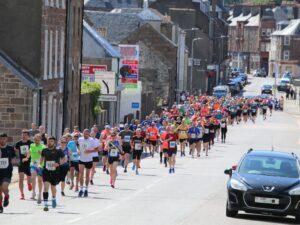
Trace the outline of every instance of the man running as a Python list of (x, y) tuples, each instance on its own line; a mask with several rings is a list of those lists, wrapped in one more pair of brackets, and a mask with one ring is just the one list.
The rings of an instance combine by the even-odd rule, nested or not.
[[(8, 140), (7, 134), (1, 132), (0, 137), (0, 213), (3, 213), (3, 207), (7, 207), (9, 204), (9, 185), (11, 181), (12, 176), (13, 166), (16, 162), (16, 155), (13, 147), (7, 144), (7, 138)], [(4, 202), (3, 199), (3, 194), (4, 196)]]
[(121, 139), (122, 145), (122, 149), (124, 153), (124, 173), (127, 173), (127, 167), (129, 162), (130, 156), (132, 150), (130, 142), (132, 138), (134, 133), (129, 129), (129, 125), (125, 123), (124, 130), (119, 133), (119, 135)]
[(70, 179), (71, 183), (70, 185), (70, 189), (71, 191), (74, 187), (74, 177), (76, 177), (75, 191), (77, 192), (79, 190), (78, 186), (79, 180), (78, 178), (79, 174), (79, 143), (78, 145), (79, 134), (77, 133), (76, 132), (73, 136), (73, 140), (70, 140), (67, 145), (68, 149), (69, 149), (70, 163)]
[(177, 148), (178, 134), (176, 133), (176, 129), (175, 125), (172, 125), (169, 133), (167, 133), (166, 138), (167, 143), (168, 141), (169, 147), (168, 151), (169, 167), (169, 173), (175, 173), (175, 166), (176, 160)]
[(101, 132), (100, 143), (101, 143), (102, 155), (103, 172), (107, 171), (105, 172), (108, 174), (109, 174), (108, 165), (108, 152), (109, 151), (105, 150), (105, 144), (107, 139), (111, 134), (112, 133), (110, 125), (106, 125), (104, 130)]
[(65, 183), (67, 175), (69, 171), (69, 150), (67, 146), (67, 140), (66, 136), (63, 136), (60, 140), (60, 145), (59, 149), (63, 151), (65, 159), (63, 163), (59, 166), (59, 181), (61, 184), (61, 195), (64, 196), (65, 196)]
[(139, 175), (138, 169), (140, 168), (140, 164), (141, 158), (143, 151), (143, 147), (144, 139), (142, 135), (141, 134), (141, 129), (137, 129), (136, 131), (136, 135), (131, 139), (131, 146), (133, 150), (132, 159), (133, 159), (133, 163), (132, 170), (135, 170), (137, 176), (138, 175)]
[(62, 165), (67, 162), (67, 157), (66, 159), (65, 155), (61, 149), (56, 149), (55, 142), (56, 139), (53, 137), (49, 137), (47, 141), (47, 148), (43, 149), (39, 162), (39, 168), (43, 168), (43, 180), (44, 184), (43, 195), (44, 207), (44, 211), (48, 211), (48, 205), (49, 189), (51, 185), (52, 203), (52, 208), (56, 208), (57, 205), (56, 200), (56, 191), (57, 193), (56, 187), (59, 182), (59, 176), (60, 170), (59, 172), (60, 165)]
[(192, 122), (192, 124), (190, 128), (188, 130), (189, 140), (189, 144), (192, 158), (194, 158), (194, 154), (197, 142), (198, 142), (198, 137), (200, 133), (200, 131), (198, 127), (196, 126), (196, 122)]
[[(93, 163), (93, 152), (98, 152), (98, 147), (95, 143), (95, 142), (90, 136), (90, 131), (86, 128), (83, 132), (83, 137), (80, 137), (78, 141), (80, 151), (79, 170), (79, 174), (80, 190), (78, 196), (80, 197), (85, 196), (83, 197), (88, 197), (88, 187), (90, 180), (90, 170), (92, 169)], [(84, 174), (85, 176), (85, 189), (84, 186)]]
[(26, 174), (27, 180), (27, 186), (29, 191), (33, 190), (32, 189), (31, 180), (30, 163), (30, 158), (28, 161), (27, 159), (27, 155), (29, 154), (30, 144), (31, 146), (32, 142), (30, 139), (30, 134), (28, 130), (23, 130), (22, 133), (21, 140), (15, 144), (15, 149), (18, 154), (20, 161), (20, 164), (18, 168), (19, 178), (19, 190), (20, 188), (21, 195), (20, 199), (23, 200), (25, 199), (24, 192), (24, 180)]
[(30, 166), (32, 182), (32, 186), (33, 192), (32, 190), (32, 195), (31, 199), (35, 200), (36, 194), (36, 182), (38, 179), (38, 198), (37, 203), (40, 204), (41, 204), (41, 196), (43, 183), (42, 178), (42, 168), (38, 168), (38, 163), (41, 156), (41, 153), (44, 148), (45, 148), (44, 144), (41, 143), (42, 138), (40, 134), (36, 134), (34, 138), (34, 144), (33, 142), (30, 146), (29, 152), (26, 158), (26, 161), (29, 161), (30, 158)]
[(157, 143), (159, 136), (159, 131), (156, 126), (155, 122), (152, 122), (151, 125), (152, 126), (148, 128), (148, 132), (149, 146), (150, 153), (153, 159), (154, 155), (154, 151), (157, 151)]
[(99, 139), (96, 137), (97, 135), (96, 131), (98, 130), (94, 128), (96, 127), (93, 127), (91, 132), (90, 135), (94, 142), (94, 145), (97, 146), (97, 150), (98, 150), (97, 152), (93, 152), (92, 154), (93, 160), (93, 166), (91, 170), (90, 179), (90, 184), (93, 185), (94, 185), (93, 178), (94, 180), (94, 175), (96, 172), (96, 167), (99, 162), (100, 143)]

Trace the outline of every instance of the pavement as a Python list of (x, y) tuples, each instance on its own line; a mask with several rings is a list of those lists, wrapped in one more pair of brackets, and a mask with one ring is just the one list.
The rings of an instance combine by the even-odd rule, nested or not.
[[(136, 176), (130, 169), (126, 175), (119, 166), (116, 189), (111, 189), (109, 185), (109, 177), (98, 169), (94, 180), (95, 185), (89, 187), (89, 197), (79, 199), (74, 191), (66, 190), (66, 197), (62, 197), (58, 194), (58, 207), (46, 213), (42, 211), (42, 206), (30, 200), (20, 201), (18, 188), (16, 183), (11, 185), (11, 204), (6, 208), (4, 213), (1, 217), (1, 224), (13, 224), (20, 225), (24, 224), (38, 225), (42, 224), (51, 225), (67, 224), (82, 225), (90, 224), (115, 225), (197, 225), (201, 224), (210, 225), (257, 225), (292, 224), (294, 219), (241, 214), (236, 218), (226, 218), (225, 213), (227, 176), (223, 173), (225, 169), (237, 164), (242, 155), (250, 148), (257, 149), (273, 149), (299, 154), (300, 135), (300, 118), (295, 109), (281, 112), (277, 111), (264, 122), (261, 115), (255, 124), (251, 123), (229, 126), (227, 144), (217, 142), (209, 152), (209, 156), (205, 157), (203, 153), (200, 158), (183, 157), (177, 156), (176, 173), (170, 175), (167, 169), (159, 163), (158, 154), (153, 158), (145, 158), (142, 162), (140, 175)], [(244, 94), (259, 94), (261, 85), (267, 82), (272, 82), (271, 78), (250, 78), (251, 85), (247, 86)], [(292, 108), (292, 103), (287, 102), (287, 108)], [(30, 194), (26, 192), (26, 198)], [(57, 191), (60, 193), (60, 186)]]

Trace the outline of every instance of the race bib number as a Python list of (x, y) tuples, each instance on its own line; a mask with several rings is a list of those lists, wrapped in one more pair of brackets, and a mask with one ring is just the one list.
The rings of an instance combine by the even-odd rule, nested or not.
[(22, 146), (20, 146), (20, 153), (23, 155), (27, 154), (29, 151), (29, 147), (26, 145)]
[(154, 132), (150, 132), (150, 136), (155, 136), (155, 133)]
[(225, 122), (224, 124), (221, 124), (222, 129), (223, 128), (227, 127), (226, 126)]
[(53, 161), (46, 161), (45, 168), (50, 171), (54, 171), (56, 169), (55, 164), (57, 162)]
[(209, 133), (209, 129), (205, 129), (205, 132), (206, 134)]
[(89, 146), (85, 143), (81, 143), (83, 144), (80, 144), (80, 150), (81, 152), (85, 152), (88, 147)]
[(140, 143), (135, 143), (134, 149), (140, 151), (138, 150), (142, 150), (142, 144)]
[(124, 141), (126, 142), (130, 142), (130, 136), (124, 136)]
[(195, 139), (196, 138), (196, 134), (192, 133), (191, 136), (192, 139)]
[(187, 133), (185, 131), (181, 131), (179, 132), (181, 135), (185, 135)]
[(247, 110), (244, 110), (244, 113), (247, 113)]
[(169, 145), (171, 149), (172, 148), (176, 148), (176, 142), (174, 141), (170, 141)]
[(256, 109), (252, 109), (252, 112), (255, 113), (256, 111)]
[(9, 159), (7, 158), (0, 158), (0, 169), (7, 169), (9, 165)]
[(37, 166), (38, 164), (39, 163), (35, 160), (33, 160), (32, 163), (34, 166)]
[(117, 157), (118, 155), (118, 151), (115, 149), (111, 149), (109, 154), (110, 154), (111, 157)]
[(214, 133), (215, 131), (214, 130), (210, 130), (210, 133)]

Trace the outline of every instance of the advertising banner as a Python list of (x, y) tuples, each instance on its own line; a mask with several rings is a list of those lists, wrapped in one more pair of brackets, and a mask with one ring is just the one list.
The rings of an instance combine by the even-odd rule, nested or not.
[(107, 71), (107, 66), (105, 65), (95, 65), (83, 64), (82, 67), (82, 81), (86, 81), (85, 80), (92, 82), (95, 82), (95, 73), (101, 71)]

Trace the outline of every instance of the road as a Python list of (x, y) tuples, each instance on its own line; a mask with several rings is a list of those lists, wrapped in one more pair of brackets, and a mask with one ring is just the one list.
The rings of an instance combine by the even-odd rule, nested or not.
[[(264, 122), (260, 116), (256, 124), (251, 123), (236, 125), (229, 128), (227, 144), (216, 143), (210, 152), (208, 157), (202, 156), (196, 159), (188, 157), (177, 157), (176, 174), (168, 175), (168, 170), (159, 164), (158, 155), (153, 159), (148, 157), (142, 161), (142, 168), (138, 177), (131, 170), (125, 175), (119, 167), (119, 174), (115, 189), (110, 189), (108, 176), (98, 169), (96, 174), (95, 185), (89, 188), (90, 195), (87, 199), (77, 198), (77, 193), (67, 190), (66, 197), (57, 196), (58, 205), (57, 209), (50, 209), (48, 213), (43, 212), (42, 207), (30, 200), (20, 201), (18, 188), (16, 184), (11, 185), (11, 204), (5, 209), (5, 213), (1, 217), (1, 225), (15, 225), (65, 224), (84, 225), (88, 224), (117, 225), (195, 225), (201, 224), (212, 225), (221, 225), (276, 224), (289, 224), (294, 222), (291, 218), (279, 218), (240, 214), (236, 219), (225, 218), (226, 188), (227, 176), (223, 174), (224, 169), (230, 167), (238, 162), (240, 158), (249, 148), (258, 149), (269, 149), (273, 146), (275, 150), (299, 153), (300, 115), (283, 112), (276, 112)], [(247, 86), (245, 94), (255, 94), (259, 92), (262, 84), (266, 82), (272, 82), (272, 79), (256, 78), (250, 78), (251, 85)], [(30, 193), (26, 193), (27, 198)]]

